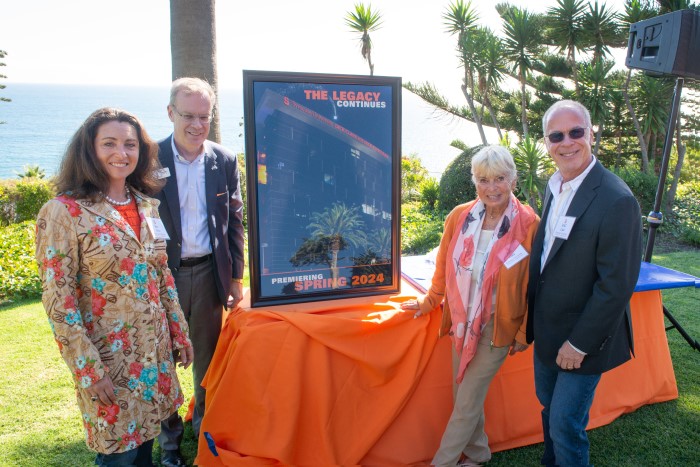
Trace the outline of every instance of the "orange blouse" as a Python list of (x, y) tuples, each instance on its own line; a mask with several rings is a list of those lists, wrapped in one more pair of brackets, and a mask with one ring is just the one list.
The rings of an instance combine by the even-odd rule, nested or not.
[(138, 210), (136, 202), (135, 197), (132, 197), (132, 201), (128, 204), (123, 206), (113, 205), (113, 206), (120, 214), (124, 220), (126, 220), (131, 227), (137, 237), (140, 241), (140, 235), (141, 221)]

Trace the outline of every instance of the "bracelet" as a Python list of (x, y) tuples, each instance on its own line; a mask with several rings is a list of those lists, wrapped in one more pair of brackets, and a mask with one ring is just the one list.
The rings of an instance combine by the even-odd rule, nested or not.
[(230, 279), (234, 282), (241, 283), (243, 282), (243, 279), (234, 278)]

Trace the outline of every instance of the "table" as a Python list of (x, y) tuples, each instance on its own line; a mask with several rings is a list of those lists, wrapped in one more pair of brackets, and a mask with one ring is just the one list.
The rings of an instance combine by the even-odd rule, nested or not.
[[(420, 288), (415, 277), (403, 280), (399, 296), (377, 296), (251, 309), (245, 305), (228, 316), (212, 364), (203, 384), (207, 389), (207, 409), (202, 424), (197, 464), (205, 466), (240, 465), (338, 465), (428, 464), (438, 445), (452, 408), (451, 349), (449, 339), (438, 339), (439, 312), (417, 320), (400, 310), (400, 302), (416, 295)], [(589, 429), (601, 426), (643, 405), (675, 399), (678, 395), (664, 327), (660, 290), (635, 292), (631, 304), (637, 358), (607, 373), (601, 379), (591, 411)], [(531, 350), (506, 359), (493, 381), (486, 400), (486, 429), (493, 452), (542, 441), (539, 404), (535, 395)], [(404, 271), (413, 263), (403, 257)]]

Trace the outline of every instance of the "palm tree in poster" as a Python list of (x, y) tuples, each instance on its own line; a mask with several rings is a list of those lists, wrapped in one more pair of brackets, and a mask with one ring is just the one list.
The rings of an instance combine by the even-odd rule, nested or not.
[(374, 75), (374, 65), (371, 58), (372, 42), (369, 33), (378, 30), (381, 26), (382, 22), (381, 15), (378, 11), (372, 11), (371, 4), (366, 6), (362, 2), (354, 5), (354, 10), (347, 13), (345, 20), (346, 25), (356, 32), (361, 33), (360, 42), (362, 57), (367, 60), (370, 70), (370, 76)]
[(363, 229), (364, 223), (361, 218), (357, 207), (348, 208), (344, 203), (334, 203), (330, 208), (326, 208), (321, 212), (315, 212), (310, 215), (310, 222), (307, 227), (314, 238), (321, 237), (328, 237), (330, 240), (329, 246), (332, 254), (331, 265), (331, 272), (333, 280), (338, 278), (338, 252), (348, 245), (357, 248), (365, 245), (367, 241), (367, 237)]
[[(216, 50), (215, 11), (215, 0), (170, 0), (170, 13), (171, 27), (170, 38), (171, 44), (172, 80), (182, 77), (196, 77), (207, 81), (218, 95), (218, 84)], [(219, 118), (216, 112), (210, 126), (209, 139), (216, 142), (221, 142)]]

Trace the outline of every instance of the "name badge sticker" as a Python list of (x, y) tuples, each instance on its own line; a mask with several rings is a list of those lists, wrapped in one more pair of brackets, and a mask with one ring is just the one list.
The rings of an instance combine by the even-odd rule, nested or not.
[(504, 265), (508, 270), (513, 266), (529, 256), (529, 254), (522, 245), (518, 245), (516, 249), (504, 263)]
[(170, 172), (168, 167), (165, 167), (154, 171), (154, 178), (159, 179), (170, 177)]
[(145, 217), (146, 222), (149, 229), (154, 238), (159, 239), (169, 240), (170, 238), (161, 219), (154, 217)]
[(561, 216), (558, 220), (553, 233), (556, 238), (560, 238), (566, 240), (569, 236), (575, 222), (576, 218), (571, 216)]

